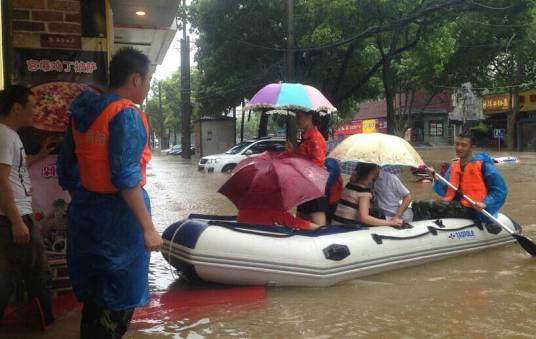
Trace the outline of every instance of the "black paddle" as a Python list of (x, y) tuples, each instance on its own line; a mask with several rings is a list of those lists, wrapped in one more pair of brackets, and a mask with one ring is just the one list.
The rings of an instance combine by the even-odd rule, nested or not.
[[(483, 209), (481, 211), (486, 217), (494, 222), (500, 226), (511, 235), (515, 238), (522, 248), (526, 250), (531, 256), (536, 257), (536, 244), (528, 238), (522, 235), (517, 233), (513, 230), (512, 230), (502, 222), (496, 218), (491, 214), (487, 211)], [(446, 185), (463, 196), (463, 198), (471, 204), (471, 205), (476, 206), (476, 202), (464, 194), (460, 191), (448, 181), (444, 178), (436, 173), (435, 172), (435, 177), (439, 179), (442, 183)]]

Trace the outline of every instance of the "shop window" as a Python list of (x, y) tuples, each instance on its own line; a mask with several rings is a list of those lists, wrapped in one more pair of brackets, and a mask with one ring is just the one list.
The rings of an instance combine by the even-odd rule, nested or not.
[(443, 121), (430, 121), (429, 124), (429, 135), (432, 136), (436, 137), (440, 136), (444, 136), (444, 125)]

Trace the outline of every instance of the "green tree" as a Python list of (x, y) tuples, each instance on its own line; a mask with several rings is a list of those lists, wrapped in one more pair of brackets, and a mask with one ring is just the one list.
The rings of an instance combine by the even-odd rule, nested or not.
[[(146, 110), (151, 128), (161, 141), (161, 148), (166, 148), (170, 146), (170, 142), (178, 140), (177, 134), (180, 130), (181, 124), (180, 75), (180, 68), (165, 79), (153, 81), (148, 98), (146, 102)], [(198, 70), (192, 67), (191, 74), (192, 104), (192, 110), (191, 121), (193, 122), (199, 118), (201, 111), (197, 100), (199, 93), (200, 79)], [(161, 90), (161, 105), (162, 111), (160, 115), (159, 102), (159, 87)]]

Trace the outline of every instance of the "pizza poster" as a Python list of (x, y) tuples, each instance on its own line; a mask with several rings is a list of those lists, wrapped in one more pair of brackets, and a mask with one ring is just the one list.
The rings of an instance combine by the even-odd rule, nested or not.
[(107, 88), (107, 75), (108, 69), (106, 52), (72, 50), (32, 49), (20, 48), (14, 50), (14, 66), (12, 76), (13, 83), (26, 85), (32, 89), (36, 98), (37, 106), (33, 126), (38, 129), (53, 132), (64, 132), (68, 125), (69, 121), (68, 109), (73, 99), (83, 91), (90, 91), (98, 93)]
[(59, 187), (56, 169), (56, 160), (62, 141), (63, 135), (69, 124), (70, 119), (68, 109), (71, 103), (82, 91), (101, 92), (107, 87), (107, 80), (108, 68), (106, 52), (101, 52), (74, 50), (15, 48), (14, 53), (14, 62), (11, 74), (12, 78), (12, 83), (26, 85), (32, 89), (36, 102), (36, 108), (33, 120), (33, 128), (26, 128), (19, 131), (22, 140), (28, 155), (38, 153), (44, 143), (53, 143), (54, 151), (47, 157), (33, 164), (29, 169), (33, 190), (33, 209), (35, 218), (43, 233), (45, 247), (48, 252), (63, 252), (65, 248), (65, 231), (67, 226), (66, 213), (70, 196)]

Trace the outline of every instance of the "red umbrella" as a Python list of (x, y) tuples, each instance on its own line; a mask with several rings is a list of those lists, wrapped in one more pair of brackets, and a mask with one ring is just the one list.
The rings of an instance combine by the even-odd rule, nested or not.
[(304, 202), (321, 197), (324, 193), (328, 176), (328, 172), (303, 156), (291, 153), (280, 153), (266, 152), (260, 155), (248, 158), (238, 164), (231, 177), (218, 191), (224, 195), (234, 203), (238, 209), (249, 209), (262, 208), (286, 211)]

